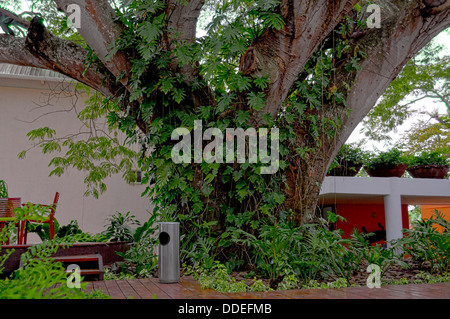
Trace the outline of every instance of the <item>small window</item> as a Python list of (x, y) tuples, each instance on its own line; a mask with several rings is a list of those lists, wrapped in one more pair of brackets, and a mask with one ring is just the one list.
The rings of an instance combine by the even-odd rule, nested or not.
[(138, 184), (140, 184), (142, 181), (142, 172), (140, 170), (137, 170), (133, 172), (136, 174), (136, 179), (135, 183)]

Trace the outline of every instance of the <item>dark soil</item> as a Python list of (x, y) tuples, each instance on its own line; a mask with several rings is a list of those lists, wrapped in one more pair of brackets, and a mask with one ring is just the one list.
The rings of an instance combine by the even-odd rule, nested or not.
[[(382, 275), (381, 282), (383, 284), (387, 284), (406, 279), (410, 283), (416, 282), (418, 280), (424, 280), (416, 276), (419, 274), (424, 272), (429, 273), (431, 269), (429, 263), (421, 264), (416, 263), (409, 259), (404, 261), (410, 266), (407, 268), (396, 265), (390, 265)], [(367, 286), (367, 280), (370, 274), (367, 271), (368, 265), (362, 265), (359, 271), (353, 275), (350, 281), (350, 285), (359, 286)], [(249, 277), (247, 272), (234, 272), (230, 275), (238, 281), (244, 280), (248, 285), (252, 285), (253, 281), (253, 278)], [(268, 279), (262, 279), (265, 285), (269, 286), (275, 290), (280, 282), (271, 283)], [(332, 282), (336, 280), (336, 278), (329, 278), (327, 279), (318, 279), (317, 282), (321, 283), (325, 282), (326, 283)], [(302, 288), (302, 284), (300, 283), (298, 288)]]
[[(418, 279), (424, 282), (424, 279), (416, 276), (421, 273), (430, 273), (431, 268), (429, 263), (419, 264), (409, 259), (403, 261), (408, 264), (409, 268), (402, 267), (398, 265), (389, 265), (386, 271), (382, 274), (381, 283), (384, 284), (391, 284), (406, 279), (410, 283), (419, 283)], [(367, 280), (370, 274), (367, 271), (368, 264), (363, 264), (358, 272), (352, 275), (350, 282), (350, 286), (367, 286)], [(254, 282), (255, 277), (248, 271), (235, 271), (230, 275), (237, 281), (243, 281), (250, 287)], [(262, 281), (266, 286), (276, 290), (283, 278), (279, 278), (279, 280), (275, 282), (271, 282), (267, 279), (261, 278)], [(329, 283), (334, 281), (338, 278), (319, 279), (317, 279), (317, 283)], [(133, 273), (134, 265), (129, 264), (126, 268)], [(113, 273), (118, 273), (120, 272), (119, 268), (112, 267)], [(158, 278), (158, 272), (156, 269), (152, 274), (153, 277)], [(304, 288), (302, 283), (300, 281), (298, 289)], [(180, 276), (184, 275), (183, 269)]]

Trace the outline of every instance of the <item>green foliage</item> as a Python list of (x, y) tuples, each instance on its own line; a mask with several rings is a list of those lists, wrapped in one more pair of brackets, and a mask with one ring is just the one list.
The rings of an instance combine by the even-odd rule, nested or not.
[(236, 242), (243, 243), (251, 247), (250, 255), (255, 259), (252, 262), (260, 273), (265, 277), (269, 279), (272, 286), (275, 286), (282, 279), (284, 275), (290, 273), (295, 264), (293, 258), (294, 255), (301, 252), (298, 250), (303, 248), (298, 246), (303, 238), (303, 232), (298, 228), (293, 227), (287, 223), (280, 223), (282, 224), (272, 226), (268, 225), (263, 225), (258, 237), (238, 229), (235, 231), (243, 235), (242, 239), (235, 239)]
[(359, 250), (359, 245), (354, 245), (350, 239), (342, 238), (341, 230), (329, 230), (325, 227), (315, 227), (308, 229), (304, 244), (304, 252), (299, 261), (302, 267), (306, 266), (306, 269), (303, 269), (301, 275), (305, 283), (313, 279), (316, 279), (318, 275), (324, 278), (335, 278), (333, 279), (343, 278), (349, 282), (352, 274), (358, 270), (363, 260)]
[(281, 283), (279, 284), (278, 289), (281, 290), (285, 290), (298, 289), (299, 287), (299, 280), (295, 274), (296, 273), (292, 273), (288, 275), (285, 275)]
[(0, 198), (7, 198), (9, 197), (8, 192), (8, 188), (6, 182), (4, 180), (0, 180)]
[[(365, 55), (350, 39), (352, 25), (363, 27), (359, 18), (354, 21), (348, 17), (339, 25), (339, 32), (344, 40), (332, 48), (317, 50), (294, 85), (279, 117), (260, 114), (267, 127), (280, 127), (280, 171), (272, 176), (260, 175), (262, 163), (252, 164), (246, 163), (175, 165), (171, 159), (171, 132), (178, 127), (185, 127), (192, 131), (195, 119), (202, 119), (205, 127), (229, 128), (240, 127), (245, 128), (252, 127), (257, 115), (266, 104), (266, 91), (271, 80), (269, 74), (248, 76), (239, 71), (240, 59), (247, 49), (265, 34), (286, 27), (279, 0), (231, 1), (208, 3), (201, 19), (207, 33), (192, 43), (182, 41), (179, 32), (169, 27), (166, 1), (133, 0), (115, 5), (118, 20), (127, 27), (117, 42), (110, 44), (108, 59), (120, 50), (126, 53), (131, 63), (131, 73), (128, 83), (132, 91), (130, 96), (124, 94), (113, 100), (107, 99), (80, 86), (90, 97), (85, 108), (77, 114), (86, 131), (59, 139), (55, 130), (47, 127), (31, 131), (27, 137), (46, 154), (59, 154), (49, 163), (53, 168), (51, 175), (61, 176), (70, 168), (86, 171), (87, 195), (98, 196), (106, 190), (105, 179), (113, 174), (121, 173), (126, 181), (133, 182), (135, 175), (133, 171), (136, 161), (144, 173), (142, 183), (148, 186), (142, 195), (150, 197), (155, 205), (155, 212), (164, 218), (181, 222), (183, 260), (195, 263), (201, 258), (223, 256), (237, 244), (232, 239), (238, 229), (269, 243), (272, 232), (259, 227), (278, 225), (280, 212), (290, 211), (286, 203), (286, 171), (292, 165), (296, 167), (307, 166), (307, 159), (317, 156), (322, 144), (332, 141), (341, 128), (346, 96), (354, 75)], [(52, 25), (56, 34), (68, 38), (75, 37), (76, 33), (56, 10), (49, 8), (50, 2), (46, 0), (34, 5)], [(115, 221), (105, 235), (127, 238), (132, 234)], [(206, 86), (210, 88), (215, 98), (198, 106), (193, 105), (193, 96), (202, 97)], [(182, 68), (199, 65), (199, 75), (188, 81), (184, 77)], [(348, 79), (335, 81), (336, 68), (344, 65), (348, 71)], [(295, 139), (298, 134), (298, 123), (309, 137), (304, 145)], [(108, 132), (96, 129), (95, 121), (107, 117)], [(87, 66), (98, 59), (89, 47)], [(145, 135), (137, 127), (136, 122), (144, 123), (149, 129)], [(266, 272), (275, 280), (278, 271), (267, 266)], [(242, 263), (244, 251), (236, 252), (236, 264)], [(134, 142), (141, 146), (140, 154), (129, 149)], [(119, 143), (118, 131), (127, 135), (126, 143)], [(130, 101), (140, 101), (137, 109), (125, 106)], [(276, 265), (285, 263), (275, 249)], [(331, 112), (323, 113), (323, 105), (333, 105)], [(260, 265), (268, 264), (269, 259), (260, 255)], [(212, 265), (213, 258), (206, 260)], [(299, 156), (302, 163), (295, 162)]]
[(416, 278), (413, 283), (417, 284), (426, 283), (431, 283), (450, 282), (450, 276), (449, 274), (445, 275), (441, 275), (431, 274), (427, 272), (422, 271), (414, 277), (416, 277)]
[[(208, 3), (210, 15), (204, 36), (191, 43), (182, 42), (179, 32), (169, 27), (166, 1), (135, 0), (124, 2), (116, 10), (117, 20), (127, 26), (118, 41), (110, 44), (109, 58), (120, 50), (126, 53), (132, 65), (128, 83), (133, 93), (125, 93), (113, 101), (92, 93), (86, 107), (77, 117), (88, 130), (82, 134), (59, 139), (52, 128), (43, 128), (31, 131), (29, 137), (44, 153), (65, 152), (50, 162), (54, 169), (51, 174), (61, 176), (69, 167), (87, 171), (88, 194), (97, 196), (106, 190), (105, 178), (121, 172), (127, 181), (133, 182), (133, 164), (137, 161), (144, 174), (142, 181), (147, 187), (143, 195), (151, 197), (157, 214), (163, 219), (179, 221), (181, 225), (182, 245), (182, 260), (195, 268), (202, 266), (206, 271), (216, 270), (224, 277), (223, 269), (215, 269), (215, 262), (232, 256), (226, 265), (229, 269), (245, 265), (254, 267), (258, 273), (269, 278), (273, 287), (281, 282), (285, 288), (295, 284), (293, 274), (303, 280), (326, 276), (347, 279), (359, 261), (338, 232), (321, 229), (317, 226), (294, 227), (291, 208), (286, 202), (287, 170), (308, 167), (312, 158), (318, 157), (323, 146), (333, 141), (342, 127), (343, 115), (347, 114), (346, 97), (365, 54), (351, 38), (353, 26), (363, 28), (363, 22), (346, 17), (336, 28), (342, 40), (329, 48), (323, 45), (313, 55), (289, 92), (279, 117), (260, 114), (267, 127), (280, 127), (280, 171), (270, 176), (260, 175), (262, 163), (201, 163), (175, 165), (171, 159), (171, 134), (176, 127), (194, 128), (194, 120), (202, 119), (205, 127), (216, 127), (222, 130), (229, 127), (251, 128), (266, 103), (266, 90), (271, 79), (269, 75), (249, 76), (239, 71), (240, 59), (247, 49), (264, 35), (286, 27), (278, 0), (232, 1)], [(148, 223), (134, 233), (128, 225), (132, 220), (132, 216), (120, 214), (112, 218), (105, 234), (113, 240), (134, 240), (133, 249), (124, 256), (141, 270), (152, 271), (155, 259), (145, 260), (154, 244), (145, 233), (154, 227)], [(140, 156), (117, 138), (118, 131), (126, 134), (128, 143), (138, 143), (141, 147)], [(191, 79), (185, 79), (181, 68), (199, 65), (199, 75)], [(213, 93), (215, 98), (195, 106), (193, 97), (202, 98), (206, 85)], [(98, 132), (93, 122), (106, 116), (110, 132)], [(337, 68), (347, 69), (346, 78), (335, 79)], [(87, 66), (97, 59), (95, 54), (88, 48)], [(141, 133), (136, 122), (147, 125), (149, 132)], [(139, 101), (139, 108), (131, 107), (130, 102)], [(59, 21), (61, 32), (70, 32)], [(306, 191), (300, 190), (301, 196), (309, 196)]]
[(334, 281), (330, 282), (321, 282), (321, 283), (316, 280), (311, 280), (301, 287), (304, 289), (323, 289), (338, 288), (342, 288), (349, 287), (349, 285), (345, 278), (339, 278)]
[(215, 239), (211, 237), (200, 237), (192, 246), (191, 250), (187, 251), (183, 250), (183, 253), (187, 256), (183, 258), (190, 260), (194, 270), (201, 265), (202, 269), (209, 270), (213, 268), (216, 262), (213, 250), (215, 242)]
[[(450, 256), (450, 222), (445, 219), (443, 214), (436, 210), (433, 216), (426, 220), (417, 221), (412, 224), (412, 229), (405, 230), (405, 237), (398, 243), (404, 245), (406, 253), (410, 254), (414, 260), (420, 263), (429, 262), (431, 265), (431, 273), (438, 272), (444, 275), (448, 274), (450, 264), (449, 260)], [(437, 230), (437, 226), (442, 227), (440, 231)]]
[[(78, 235), (76, 236), (67, 236), (61, 239), (56, 239), (52, 241), (46, 241), (41, 244), (31, 246), (26, 252), (21, 255), (23, 266), (17, 270), (9, 277), (0, 281), (0, 299), (96, 299), (100, 298), (105, 299), (110, 298), (99, 291), (94, 291), (87, 293), (84, 289), (87, 283), (81, 283), (81, 289), (77, 288), (70, 288), (67, 284), (68, 276), (64, 268), (61, 263), (53, 261), (51, 257), (61, 246), (66, 248), (83, 239)], [(3, 229), (0, 234), (0, 242), (10, 236), (14, 225), (11, 222), (11, 225)], [(2, 269), (1, 267), (14, 250), (12, 249), (0, 258), (0, 274)]]
[[(427, 107), (420, 109), (412, 107), (414, 104), (425, 99), (431, 99), (444, 105), (449, 109), (448, 103), (450, 95), (450, 57), (448, 52), (443, 45), (438, 44), (436, 39), (423, 48), (414, 58), (407, 63), (401, 72), (386, 90), (379, 102), (372, 110), (363, 122), (365, 134), (372, 139), (379, 140), (392, 140), (388, 133), (416, 114), (423, 113), (429, 115), (429, 119), (435, 118), (436, 114), (435, 111), (429, 108), (430, 103), (426, 103)], [(429, 126), (429, 123), (419, 123), (418, 129), (424, 126)], [(441, 34), (444, 35), (449, 33), (448, 29)], [(441, 38), (446, 41), (445, 37)]]
[(84, 233), (83, 232), (79, 227), (77, 220), (71, 220), (69, 223), (69, 224), (59, 227), (58, 230), (55, 235), (62, 238), (63, 237), (75, 235), (80, 234)]
[(403, 261), (399, 253), (398, 246), (388, 249), (379, 244), (368, 247), (361, 247), (359, 251), (360, 255), (369, 265), (374, 264), (379, 266), (381, 271), (381, 276), (383, 276), (390, 267), (394, 265), (398, 265), (404, 268), (409, 268), (408, 264)]
[(372, 169), (378, 165), (394, 166), (396, 165), (403, 164), (407, 163), (407, 158), (404, 153), (400, 150), (396, 148), (393, 148), (387, 151), (381, 152), (377, 154), (372, 153), (368, 157), (365, 164), (365, 168)]
[[(82, 125), (83, 129), (79, 132), (62, 137), (58, 137), (57, 132), (48, 126), (32, 130), (27, 135), (33, 146), (41, 148), (43, 154), (59, 154), (51, 159), (49, 165), (54, 167), (49, 176), (61, 176), (70, 168), (88, 172), (84, 181), (87, 187), (85, 196), (91, 195), (97, 198), (108, 188), (103, 180), (112, 175), (122, 173), (123, 179), (128, 183), (135, 183), (138, 153), (132, 150), (127, 144), (134, 141), (120, 142), (117, 130), (119, 125), (109, 117), (109, 130), (97, 129), (99, 119), (103, 120), (106, 115), (114, 112), (119, 108), (115, 103), (97, 93), (92, 93), (90, 89), (80, 84), (78, 90), (89, 95), (84, 108), (75, 115)], [(25, 158), (28, 150), (24, 150), (19, 154), (19, 158)]]
[[(36, 233), (42, 241), (50, 240), (50, 227), (48, 223), (41, 224), (39, 223), (28, 223), (27, 225), (27, 229), (28, 233)], [(55, 237), (59, 229), (59, 222), (55, 219), (54, 218)]]
[(121, 274), (121, 276), (128, 275), (138, 277), (152, 277), (157, 269), (158, 263), (158, 258), (155, 252), (158, 244), (157, 233), (158, 227), (156, 223), (158, 216), (157, 214), (153, 214), (143, 225), (137, 228), (133, 234), (133, 240), (131, 249), (124, 253), (118, 253), (118, 255), (122, 256), (125, 262), (120, 262), (119, 264), (124, 271)]
[(344, 144), (339, 151), (336, 157), (337, 161), (343, 160), (353, 162), (357, 164), (362, 164), (365, 158), (365, 151), (360, 147), (354, 143), (352, 144)]
[(36, 204), (29, 202), (19, 207), (15, 208), (14, 211), (15, 215), (21, 220), (27, 219), (31, 219), (39, 221), (40, 220), (44, 220), (49, 217), (50, 213), (51, 213), (49, 208), (44, 205)]
[(220, 292), (225, 293), (239, 292), (258, 291), (268, 291), (271, 289), (265, 285), (261, 280), (254, 279), (252, 284), (248, 284), (243, 280), (238, 281), (233, 277), (231, 277), (226, 266), (216, 261), (213, 266), (207, 270), (199, 267), (198, 271), (194, 273), (196, 278), (197, 278), (203, 289), (209, 288), (214, 289)]
[[(343, 278), (349, 282), (352, 275), (360, 268), (365, 256), (362, 252), (365, 249), (370, 250), (368, 243), (355, 238), (349, 239), (342, 238), (341, 232), (337, 230), (330, 230), (324, 225), (306, 225), (296, 228), (286, 222), (275, 226), (264, 225), (258, 237), (237, 229), (234, 241), (249, 246), (250, 250), (247, 255), (253, 256), (252, 263), (260, 275), (270, 280), (271, 287), (275, 287), (280, 283), (284, 290), (297, 285), (301, 279), (305, 283), (320, 278)], [(237, 238), (237, 234), (243, 235)]]
[(109, 240), (113, 242), (124, 241), (133, 241), (133, 232), (132, 225), (140, 225), (140, 222), (129, 212), (122, 214), (121, 212), (117, 212), (116, 214), (107, 219), (108, 223), (107, 228), (103, 233)]
[(355, 171), (355, 167), (363, 164), (366, 160), (367, 156), (367, 152), (363, 150), (360, 146), (355, 143), (349, 144), (344, 144), (341, 148), (330, 166), (329, 172), (336, 168), (344, 168)]
[(449, 165), (449, 158), (445, 156), (439, 152), (435, 151), (431, 152), (425, 152), (425, 151), (418, 155), (414, 156), (414, 155), (408, 157), (408, 167), (418, 166), (425, 165), (425, 166), (430, 165)]
[(444, 154), (450, 154), (450, 117), (441, 116), (439, 123), (434, 123), (430, 121), (421, 120), (410, 128), (407, 133), (400, 141), (403, 148), (409, 153), (419, 153), (423, 151), (433, 152), (434, 151)]

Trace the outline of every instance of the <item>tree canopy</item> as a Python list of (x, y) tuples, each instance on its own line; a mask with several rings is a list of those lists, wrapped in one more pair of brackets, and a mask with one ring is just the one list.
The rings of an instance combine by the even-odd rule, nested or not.
[[(408, 62), (397, 77), (389, 86), (377, 104), (363, 121), (365, 134), (369, 137), (376, 140), (391, 140), (388, 133), (400, 126), (407, 120), (420, 115), (420, 119), (411, 128), (399, 142), (408, 152), (417, 152), (424, 149), (428, 150), (435, 149), (450, 155), (449, 143), (448, 118), (450, 111), (450, 53), (442, 44), (432, 41), (420, 51), (418, 55)], [(449, 28), (442, 34), (449, 34)]]
[[(298, 1), (282, 0), (171, 1), (167, 0), (94, 1), (86, 0), (32, 1), (33, 12), (25, 37), (0, 34), (0, 62), (49, 69), (65, 75), (97, 92), (88, 109), (99, 116), (106, 116), (109, 126), (127, 134), (129, 142), (140, 144), (139, 164), (144, 173), (142, 182), (149, 184), (144, 194), (151, 197), (156, 206), (155, 211), (168, 220), (180, 220), (187, 243), (208, 234), (214, 234), (217, 247), (224, 253), (236, 252), (231, 244), (243, 230), (257, 233), (264, 224), (288, 221), (298, 226), (319, 217), (318, 200), (321, 184), (332, 161), (343, 144), (402, 70), (425, 68), (437, 75), (444, 70), (408, 61), (450, 24), (449, 14), (450, 0), (379, 1), (335, 0)], [(241, 162), (236, 158), (230, 163), (206, 162), (174, 163), (171, 154), (175, 143), (171, 134), (178, 128), (186, 128), (188, 132), (195, 132), (199, 120), (205, 128), (215, 128), (222, 132), (227, 128), (254, 129), (277, 128), (277, 136), (268, 132), (270, 142), (279, 139), (278, 171), (273, 174), (261, 174), (262, 163)], [(69, 166), (94, 170), (91, 182), (97, 188), (108, 174), (128, 168), (126, 161), (110, 170), (89, 163), (127, 155), (124, 149), (108, 152), (110, 139), (94, 139), (79, 143), (65, 142), (70, 151), (52, 161), (59, 173)], [(209, 15), (204, 34), (197, 33), (201, 13)], [(45, 145), (49, 143), (47, 131), (36, 132), (34, 137)], [(82, 160), (73, 156), (82, 146), (90, 150)], [(57, 145), (51, 144), (48, 150), (59, 150)]]

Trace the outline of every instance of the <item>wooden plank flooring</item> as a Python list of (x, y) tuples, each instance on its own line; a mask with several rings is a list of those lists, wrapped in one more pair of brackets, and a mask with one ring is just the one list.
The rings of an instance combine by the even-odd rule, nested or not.
[(190, 277), (183, 277), (179, 283), (175, 284), (160, 284), (157, 279), (118, 280), (89, 282), (86, 288), (87, 292), (93, 289), (100, 289), (113, 299), (224, 299), (450, 299), (450, 283), (421, 284), (382, 286), (381, 288), (353, 287), (337, 289), (307, 289), (265, 292), (231, 293), (221, 293), (211, 289), (202, 289), (199, 283), (194, 279)]

